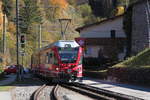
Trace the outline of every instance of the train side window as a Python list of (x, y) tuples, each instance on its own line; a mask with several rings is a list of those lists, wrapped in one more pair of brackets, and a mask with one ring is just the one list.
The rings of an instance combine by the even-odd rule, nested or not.
[(49, 55), (50, 58), (53, 58), (51, 57), (53, 56), (51, 52)]
[(46, 56), (45, 62), (46, 61), (45, 63), (48, 64), (49, 62), (49, 53), (47, 51)]
[(52, 57), (52, 53), (49, 53), (48, 58), (48, 64), (52, 63), (51, 62)]

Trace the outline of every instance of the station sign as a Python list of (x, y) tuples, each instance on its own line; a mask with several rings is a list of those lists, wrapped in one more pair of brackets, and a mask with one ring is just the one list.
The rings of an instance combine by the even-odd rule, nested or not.
[(85, 44), (85, 38), (75, 38), (75, 40), (79, 45), (83, 47)]

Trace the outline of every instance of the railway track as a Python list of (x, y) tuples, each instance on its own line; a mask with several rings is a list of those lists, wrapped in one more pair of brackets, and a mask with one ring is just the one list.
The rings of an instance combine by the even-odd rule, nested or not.
[(36, 90), (32, 95), (30, 99), (31, 100), (38, 100), (39, 95), (40, 97), (40, 93), (46, 86), (46, 84), (43, 85)]
[(76, 83), (74, 84), (61, 84), (61, 86), (72, 90), (84, 95), (88, 96), (88, 97), (98, 100), (144, 100), (136, 97), (131, 96), (118, 93), (109, 91), (107, 90), (102, 89), (89, 86), (84, 84)]
[[(62, 100), (58, 98), (59, 96), (56, 94), (57, 93), (58, 85), (57, 85), (56, 86), (54, 85), (54, 86), (50, 86), (45, 84), (39, 87), (32, 95), (31, 97), (30, 100), (43, 100), (43, 97), (42, 96), (45, 96), (44, 100)], [(52, 90), (51, 91), (46, 91), (47, 88), (52, 88)], [(49, 92), (49, 93), (45, 94), (45, 92)], [(51, 95), (49, 96), (49, 95)], [(47, 97), (47, 98), (46, 97)], [(50, 97), (50, 98), (49, 98)], [(46, 99), (45, 99), (46, 98)]]
[[(89, 98), (91, 98), (91, 100), (95, 99), (96, 100), (142, 100), (142, 99), (135, 97), (130, 96), (117, 93), (116, 93), (93, 87), (83, 84), (77, 83), (72, 83), (70, 84), (57, 84), (53, 86), (44, 85), (37, 89), (33, 94), (30, 100), (65, 100), (62, 95), (62, 93), (64, 93), (66, 92), (65, 96), (66, 94), (67, 96), (67, 92), (65, 91), (74, 91), (76, 93), (74, 97), (76, 97), (80, 100), (76, 94), (79, 94)], [(50, 93), (47, 94), (50, 95), (50, 98), (44, 99), (40, 99), (42, 95), (41, 95), (43, 91), (44, 94), (44, 91), (43, 90), (47, 88), (48, 87), (54, 88), (50, 91), (46, 91)], [(62, 91), (60, 88), (64, 88), (65, 90)], [(68, 99), (71, 100), (71, 99), (72, 98)]]

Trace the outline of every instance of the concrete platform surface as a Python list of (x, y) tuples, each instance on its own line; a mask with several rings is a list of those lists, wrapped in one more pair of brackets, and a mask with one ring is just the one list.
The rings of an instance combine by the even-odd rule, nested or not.
[(11, 93), (9, 92), (0, 92), (0, 100), (12, 100), (11, 97)]
[(122, 84), (111, 82), (100, 80), (98, 80), (90, 78), (84, 78), (83, 82), (81, 83), (87, 84), (91, 86), (92, 86), (104, 89), (115, 92), (128, 95), (132, 96), (137, 97), (144, 100), (150, 100), (150, 88), (146, 88), (138, 86), (130, 85), (126, 84)]

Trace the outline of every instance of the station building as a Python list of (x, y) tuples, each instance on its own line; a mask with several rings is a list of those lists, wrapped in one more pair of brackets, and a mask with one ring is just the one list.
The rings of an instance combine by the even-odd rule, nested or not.
[(111, 18), (95, 23), (88, 25), (86, 25), (82, 27), (77, 28), (76, 31), (78, 31), (80, 33), (80, 37), (76, 38), (76, 40), (79, 44), (83, 45), (85, 51), (84, 58), (95, 58), (99, 59), (100, 54), (101, 55), (106, 58), (108, 58), (112, 60), (123, 60), (126, 54), (126, 37), (125, 33), (123, 29), (123, 15), (121, 15)]

